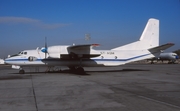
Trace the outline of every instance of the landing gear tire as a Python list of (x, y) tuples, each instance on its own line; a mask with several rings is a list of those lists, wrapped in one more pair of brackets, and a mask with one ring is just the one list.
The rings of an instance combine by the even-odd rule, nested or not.
[(78, 67), (76, 70), (76, 71), (81, 73), (85, 71), (84, 70), (82, 67)]
[(84, 67), (68, 67), (71, 69), (69, 70), (78, 74), (85, 74), (85, 72), (83, 68)]
[(25, 74), (25, 72), (22, 68), (22, 70), (19, 70), (19, 74)]

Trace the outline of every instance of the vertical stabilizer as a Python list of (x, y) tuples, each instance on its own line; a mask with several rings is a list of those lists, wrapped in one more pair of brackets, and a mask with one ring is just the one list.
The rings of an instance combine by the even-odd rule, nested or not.
[(143, 32), (139, 40), (139, 41), (134, 42), (123, 46), (112, 49), (113, 50), (135, 50), (148, 49), (159, 46), (159, 20), (152, 18), (150, 19), (149, 19)]

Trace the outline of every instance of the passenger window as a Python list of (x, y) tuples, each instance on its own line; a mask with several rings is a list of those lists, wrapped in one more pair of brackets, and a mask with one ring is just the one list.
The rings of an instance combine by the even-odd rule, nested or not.
[(24, 55), (27, 55), (27, 52), (24, 52)]

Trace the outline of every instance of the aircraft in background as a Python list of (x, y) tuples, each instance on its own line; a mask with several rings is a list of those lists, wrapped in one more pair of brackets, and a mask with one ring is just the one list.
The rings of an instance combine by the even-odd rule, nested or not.
[(159, 20), (151, 18), (152, 19), (149, 19), (143, 32), (139, 40), (135, 42), (109, 50), (96, 50), (92, 48), (100, 45), (98, 44), (74, 45), (60, 45), (47, 47), (45, 43), (45, 48), (41, 49), (31, 50), (25, 50), (16, 55), (10, 57), (5, 59), (5, 63), (17, 66), (17, 69), (19, 69), (19, 73), (25, 73), (23, 67), (30, 66), (66, 66), (70, 68), (70, 70), (76, 71), (79, 72), (84, 72), (84, 71), (83, 67), (87, 67), (108, 66), (117, 66), (125, 64), (130, 62), (142, 60), (158, 56), (162, 50), (164, 50), (174, 45), (173, 43), (170, 43), (159, 46)]
[(0, 65), (4, 64), (4, 60), (2, 59), (0, 59)]
[(151, 64), (154, 64), (154, 60), (156, 60), (158, 62), (159, 61), (163, 61), (161, 62), (166, 61), (168, 61), (169, 64), (174, 64), (179, 58), (179, 56), (175, 53), (172, 52), (168, 53), (162, 53), (158, 56), (151, 59), (148, 59), (148, 61), (151, 61)]

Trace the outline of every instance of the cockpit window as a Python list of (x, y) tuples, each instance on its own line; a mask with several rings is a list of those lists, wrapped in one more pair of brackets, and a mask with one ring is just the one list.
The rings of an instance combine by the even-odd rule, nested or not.
[(12, 55), (9, 57), (12, 57), (20, 55), (27, 55), (27, 52), (20, 52), (17, 54)]
[(20, 54), (13, 54), (15, 55), (11, 55), (7, 58), (17, 56)]
[(21, 55), (27, 55), (27, 52), (22, 52), (24, 51), (20, 52), (17, 54), (11, 55), (10, 57)]
[(27, 52), (19, 52), (18, 55), (27, 55)]

